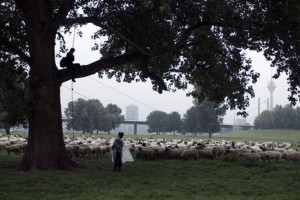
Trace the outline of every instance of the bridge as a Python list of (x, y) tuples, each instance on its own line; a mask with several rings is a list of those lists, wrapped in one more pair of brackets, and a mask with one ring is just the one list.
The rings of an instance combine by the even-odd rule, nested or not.
[[(221, 123), (220, 128), (229, 128), (233, 130), (249, 130), (254, 128), (254, 126), (252, 125), (245, 125), (229, 124), (222, 124)], [(121, 123), (122, 124), (132, 124), (134, 127), (134, 135), (137, 135), (137, 126), (140, 125), (147, 125), (146, 122), (147, 121), (142, 121), (132, 120), (128, 121), (126, 120)], [(68, 120), (65, 118), (63, 118), (62, 121), (65, 122)]]
[[(222, 124), (221, 123), (220, 128), (229, 128), (233, 130), (249, 130), (254, 128), (254, 126), (252, 125), (245, 125), (229, 124)], [(134, 120), (130, 121), (126, 121), (126, 120), (121, 123), (122, 124), (132, 124), (134, 127), (134, 134), (137, 135), (137, 126), (140, 125), (147, 125), (146, 122), (147, 121), (136, 121)]]

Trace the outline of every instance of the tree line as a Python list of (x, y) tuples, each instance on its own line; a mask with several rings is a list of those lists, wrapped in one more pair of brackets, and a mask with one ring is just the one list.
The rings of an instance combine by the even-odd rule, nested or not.
[(150, 113), (147, 118), (146, 122), (149, 127), (148, 132), (155, 132), (159, 134), (163, 132), (172, 132), (175, 134), (176, 131), (184, 134), (191, 133), (195, 135), (203, 133), (208, 133), (210, 138), (213, 133), (220, 131), (220, 125), (223, 121), (223, 118), (226, 112), (225, 106), (219, 106), (215, 103), (211, 102), (207, 99), (202, 102), (198, 104), (195, 100), (194, 105), (188, 109), (181, 119), (179, 112), (173, 112), (169, 114), (161, 111), (155, 111)]
[[(210, 138), (212, 133), (220, 131), (220, 123), (222, 123), (223, 117), (225, 114), (225, 108), (216, 106), (216, 104), (206, 100), (201, 103), (194, 103), (194, 106), (188, 109), (182, 119), (178, 112), (172, 112), (168, 114), (162, 111), (154, 111), (149, 114), (146, 119), (146, 123), (149, 127), (148, 131), (150, 134), (154, 132), (159, 135), (163, 133), (174, 133), (179, 132), (184, 134), (189, 133), (195, 134), (204, 133), (209, 133)], [(92, 133), (102, 131), (110, 133), (110, 131), (118, 127), (126, 118), (121, 114), (123, 110), (114, 104), (108, 104), (105, 108), (100, 101), (95, 99), (89, 100), (79, 99), (73, 102), (69, 102), (68, 106), (65, 110), (65, 114), (67, 118), (67, 129), (69, 130), (72, 128), (77, 131), (81, 131), (84, 133)]]
[(273, 110), (266, 110), (256, 117), (254, 121), (254, 125), (256, 129), (287, 129), (300, 130), (300, 107), (293, 108), (291, 105), (288, 104), (284, 106), (279, 105), (275, 106)]
[(96, 99), (86, 100), (80, 98), (73, 102), (68, 102), (68, 106), (65, 110), (65, 114), (67, 118), (67, 129), (70, 130), (71, 128), (77, 131), (81, 131), (84, 133), (90, 133), (102, 131), (110, 133), (111, 130), (116, 128), (120, 125), (123, 120), (124, 122), (124, 116), (120, 114), (122, 113), (122, 109), (117, 106), (118, 105), (112, 104), (108, 104), (105, 108), (100, 101)]

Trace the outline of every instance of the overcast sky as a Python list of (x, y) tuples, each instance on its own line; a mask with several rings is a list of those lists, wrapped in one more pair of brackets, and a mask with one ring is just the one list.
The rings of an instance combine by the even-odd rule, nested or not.
[[(176, 111), (180, 113), (182, 117), (192, 105), (193, 98), (186, 96), (187, 91), (167, 92), (163, 92), (163, 94), (159, 94), (153, 90), (150, 81), (143, 83), (119, 83), (114, 79), (109, 79), (105, 78), (101, 79), (96, 75), (78, 79), (73, 84), (74, 91), (73, 96), (74, 102), (79, 98), (87, 99), (98, 99), (105, 106), (110, 103), (118, 105), (122, 109), (124, 116), (126, 111), (126, 106), (133, 104), (139, 107), (139, 120), (145, 120), (149, 113), (155, 110), (163, 111), (169, 113)], [(260, 77), (258, 81), (254, 86), (256, 98), (251, 99), (249, 108), (246, 111), (250, 114), (246, 119), (248, 123), (252, 124), (254, 119), (258, 113), (258, 98), (260, 98), (261, 112), (267, 109), (267, 98), (269, 98), (269, 92), (267, 88), (268, 83), (271, 79), (271, 75), (275, 72), (275, 69), (271, 69), (270, 63), (265, 60), (262, 54), (259, 54), (255, 52), (248, 52), (247, 55), (252, 58), (252, 65), (254, 70), (260, 73)], [(90, 39), (93, 29), (95, 28), (89, 27), (85, 29), (83, 38), (76, 36), (74, 44), (75, 50), (75, 63), (88, 64), (97, 60), (101, 57), (98, 52), (91, 51), (91, 48), (94, 42)], [(281, 76), (279, 79), (275, 80), (276, 89), (274, 91), (274, 95), (273, 106), (278, 105), (285, 105), (289, 103), (287, 99), (289, 94), (287, 90), (288, 88), (286, 76)], [(68, 103), (72, 101), (71, 85), (71, 81), (63, 83), (61, 90), (61, 98), (62, 112), (64, 116), (64, 109), (67, 108)], [(236, 116), (236, 111), (232, 111), (228, 110), (223, 123), (233, 123), (234, 119), (241, 118), (240, 116)], [(73, 36), (71, 35), (67, 41), (68, 48), (72, 47)], [(191, 86), (188, 90), (193, 88)]]

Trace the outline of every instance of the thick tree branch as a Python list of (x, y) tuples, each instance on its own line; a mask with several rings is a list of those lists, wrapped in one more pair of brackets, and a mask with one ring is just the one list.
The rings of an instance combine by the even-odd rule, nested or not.
[[(145, 56), (140, 54), (125, 54), (120, 56), (112, 58), (104, 58), (90, 64), (80, 66), (80, 69), (76, 70), (74, 74), (74, 78), (80, 78), (88, 76), (96, 73), (102, 70), (104, 70), (119, 66), (125, 64), (140, 60), (145, 58)], [(151, 71), (150, 72), (148, 68), (143, 68), (143, 72), (145, 76), (155, 81), (155, 82), (159, 87), (158, 91), (160, 94), (163, 90), (167, 90), (167, 87), (165, 83), (161, 77), (157, 74)], [(69, 69), (62, 69), (64, 70), (59, 70), (59, 79), (62, 83), (71, 79), (72, 77), (72, 71)]]
[[(80, 70), (75, 71), (75, 77), (73, 78), (79, 78), (88, 76), (96, 73), (102, 70), (110, 69), (111, 68), (125, 64), (141, 59), (141, 55), (139, 54), (125, 54), (120, 56), (111, 58), (103, 58), (90, 64), (80, 66)], [(72, 74), (70, 69), (62, 69), (64, 70), (59, 70), (59, 75), (61, 82), (64, 82), (69, 80), (72, 78)]]

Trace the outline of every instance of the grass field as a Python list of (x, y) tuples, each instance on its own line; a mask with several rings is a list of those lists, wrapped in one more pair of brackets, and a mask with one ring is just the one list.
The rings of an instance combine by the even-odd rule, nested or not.
[(235, 132), (227, 134), (221, 134), (216, 137), (230, 139), (243, 140), (262, 141), (281, 141), (300, 142), (300, 131), (288, 130), (251, 130), (247, 131), (243, 131)]
[[(168, 199), (177, 200), (190, 199), (188, 200), (201, 199), (224, 199), (263, 200), (274, 199), (287, 200), (300, 199), (300, 164), (283, 162), (262, 163), (257, 166), (252, 166), (248, 163), (244, 163), (232, 159), (216, 160), (161, 160), (149, 161), (137, 160), (132, 163), (125, 163), (121, 173), (112, 172), (112, 165), (110, 156), (100, 159), (79, 159), (76, 161), (86, 166), (84, 167), (69, 171), (43, 171), (21, 172), (14, 169), (21, 157), (13, 155), (6, 155), (3, 151), (0, 155), (0, 200), (32, 200), (36, 199), (41, 200), (62, 200), (66, 199), (79, 200), (102, 200), (106, 199), (113, 200), (120, 199), (137, 200), (144, 199), (163, 200)], [(291, 131), (286, 131), (284, 137), (276, 131), (270, 132), (252, 132), (242, 132), (230, 134), (225, 138), (230, 139), (241, 139), (246, 140), (248, 136), (250, 140), (266, 140), (289, 141), (287, 135), (294, 141), (300, 141), (299, 134)], [(219, 139), (225, 136), (213, 138)]]

